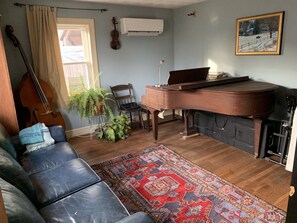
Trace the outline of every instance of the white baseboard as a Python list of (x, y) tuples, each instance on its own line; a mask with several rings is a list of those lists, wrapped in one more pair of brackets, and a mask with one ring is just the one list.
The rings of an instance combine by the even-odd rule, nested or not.
[(93, 126), (88, 126), (80, 128), (69, 130), (67, 130), (65, 131), (67, 138), (71, 138), (77, 136), (93, 133), (98, 126), (96, 125), (91, 125)]
[[(88, 126), (84, 127), (65, 131), (67, 138), (70, 138), (83, 135), (90, 134), (90, 133), (92, 134), (98, 126), (99, 125), (91, 125), (93, 126)], [(170, 115), (172, 114), (172, 110), (166, 110), (164, 114), (165, 116)], [(181, 114), (181, 111), (179, 110), (175, 110), (175, 114)], [(143, 114), (143, 120), (146, 121), (146, 116), (147, 115)]]

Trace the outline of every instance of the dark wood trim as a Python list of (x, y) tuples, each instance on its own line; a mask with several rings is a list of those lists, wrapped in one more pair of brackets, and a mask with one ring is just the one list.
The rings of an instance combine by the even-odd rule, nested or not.
[(3, 199), (1, 189), (0, 187), (0, 222), (3, 223), (8, 223), (8, 220), (5, 208)]
[(16, 113), (14, 100), (11, 85), (9, 73), (7, 63), (4, 47), (1, 30), (0, 31), (0, 71), (1, 77), (0, 98), (0, 123), (4, 125), (10, 135), (16, 135), (19, 131), (19, 127)]

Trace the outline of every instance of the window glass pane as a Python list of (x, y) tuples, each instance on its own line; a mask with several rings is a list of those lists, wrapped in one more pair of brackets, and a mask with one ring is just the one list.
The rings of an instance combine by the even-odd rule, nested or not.
[(63, 64), (64, 63), (78, 62), (85, 61), (85, 55), (83, 43), (82, 38), (82, 31), (80, 30), (59, 29), (58, 29), (58, 32), (59, 38)]
[(63, 65), (66, 82), (69, 87), (69, 94), (78, 93), (83, 90), (84, 86), (85, 88), (89, 88), (89, 84), (88, 69), (87, 64), (83, 63), (79, 63), (77, 64), (65, 64)]

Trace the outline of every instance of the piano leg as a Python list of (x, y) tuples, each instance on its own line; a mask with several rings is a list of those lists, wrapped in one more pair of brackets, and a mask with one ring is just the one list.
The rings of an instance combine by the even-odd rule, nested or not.
[(155, 143), (158, 139), (158, 115), (159, 111), (151, 108), (148, 108), (152, 116), (152, 125), (153, 135), (154, 141)]
[(197, 133), (197, 132), (194, 125), (194, 111), (192, 110), (184, 110), (183, 109), (185, 118), (184, 122), (185, 126), (184, 133), (186, 136), (192, 135), (196, 133)]
[(264, 120), (260, 119), (254, 119), (254, 157), (257, 158), (258, 158), (259, 154), (259, 150), (260, 144), (261, 135), (262, 121)]

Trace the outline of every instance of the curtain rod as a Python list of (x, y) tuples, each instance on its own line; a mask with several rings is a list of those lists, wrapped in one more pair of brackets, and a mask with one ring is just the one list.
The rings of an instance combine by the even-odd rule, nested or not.
[[(101, 13), (107, 11), (109, 11), (105, 8), (100, 9), (82, 8), (78, 8), (62, 7), (55, 7), (58, 9), (64, 9), (79, 10), (86, 10), (97, 11), (101, 11)], [(34, 5), (19, 3), (14, 3), (15, 6), (22, 7), (27, 5), (32, 6)]]

